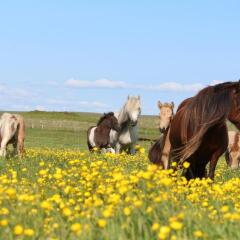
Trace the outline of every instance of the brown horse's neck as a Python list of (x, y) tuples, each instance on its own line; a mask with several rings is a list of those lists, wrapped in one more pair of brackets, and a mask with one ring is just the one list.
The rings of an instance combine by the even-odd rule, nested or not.
[(111, 127), (106, 125), (99, 125), (101, 126), (97, 126), (98, 131), (99, 131), (103, 133), (110, 133)]

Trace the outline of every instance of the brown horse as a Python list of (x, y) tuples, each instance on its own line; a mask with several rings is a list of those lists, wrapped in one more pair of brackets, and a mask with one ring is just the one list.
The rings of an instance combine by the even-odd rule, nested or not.
[(213, 179), (216, 165), (219, 157), (226, 151), (228, 144), (228, 138), (226, 122), (227, 119), (235, 125), (239, 130), (240, 126), (240, 82), (225, 82), (227, 83), (218, 84), (214, 86), (210, 86), (203, 89), (194, 97), (185, 100), (180, 106), (171, 123), (169, 135), (169, 139), (171, 144), (171, 160), (175, 161), (181, 165), (185, 160), (191, 163), (185, 174), (186, 178), (189, 179), (198, 177), (200, 178), (205, 177), (206, 167), (207, 163), (210, 162), (210, 167), (208, 176)]
[(90, 127), (87, 132), (87, 139), (88, 147), (90, 151), (95, 147), (105, 150), (103, 149), (107, 148), (111, 148), (110, 150), (111, 152), (115, 151), (110, 147), (110, 133), (111, 129), (112, 129), (118, 132), (120, 131), (120, 126), (116, 117), (115, 117), (113, 112), (109, 112), (109, 113), (103, 115), (99, 120), (97, 124), (97, 126)]

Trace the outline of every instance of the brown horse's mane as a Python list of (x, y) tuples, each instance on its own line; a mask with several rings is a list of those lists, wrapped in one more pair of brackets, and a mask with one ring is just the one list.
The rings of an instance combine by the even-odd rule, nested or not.
[(234, 88), (238, 91), (239, 89), (239, 82), (226, 82), (213, 86), (209, 86), (201, 90), (196, 96), (189, 99), (188, 103), (180, 109), (182, 115), (181, 124), (181, 138), (183, 143), (182, 147), (174, 150), (174, 156), (182, 162), (189, 158), (199, 147), (206, 132), (212, 127), (216, 125), (225, 123), (231, 108), (231, 93)]
[(104, 113), (104, 114), (99, 120), (97, 124), (98, 127), (105, 119), (106, 119), (112, 116), (114, 116), (114, 113), (112, 112), (108, 112), (110, 113)]

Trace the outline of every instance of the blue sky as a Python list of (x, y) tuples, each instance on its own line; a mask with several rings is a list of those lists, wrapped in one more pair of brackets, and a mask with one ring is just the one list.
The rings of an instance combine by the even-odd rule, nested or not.
[(0, 2), (0, 110), (28, 110), (39, 109), (61, 111), (78, 111), (101, 112), (112, 110), (118, 110), (124, 103), (128, 95), (140, 95), (142, 100), (143, 114), (158, 114), (156, 100), (167, 101), (174, 101), (177, 105), (184, 99), (195, 94), (197, 90), (207, 85), (222, 81), (237, 80), (240, 76), (240, 30), (240, 1), (211, 0), (195, 1), (148, 1), (128, 1), (124, 0), (118, 1), (95, 0), (83, 1), (78, 0), (25, 1), (10, 0)]

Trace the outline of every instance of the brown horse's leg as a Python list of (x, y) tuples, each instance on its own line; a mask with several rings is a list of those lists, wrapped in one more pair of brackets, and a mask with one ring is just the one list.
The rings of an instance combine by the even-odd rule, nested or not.
[(212, 156), (210, 163), (209, 172), (208, 177), (212, 179), (213, 181), (214, 177), (215, 169), (219, 158), (222, 154), (222, 152), (221, 154), (218, 150), (217, 152), (215, 152)]
[(164, 145), (162, 152), (161, 162), (163, 163), (164, 169), (167, 169), (169, 166), (169, 158), (171, 146), (169, 135), (170, 131), (170, 130), (169, 128), (167, 134), (165, 138), (165, 142), (163, 143)]

